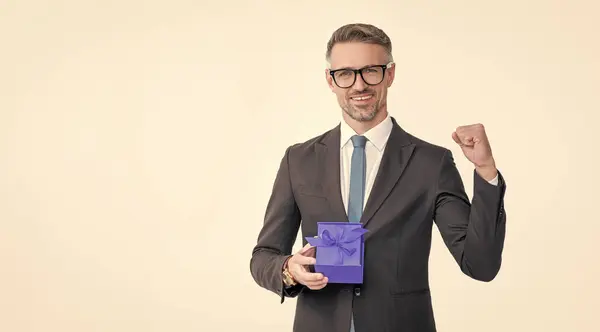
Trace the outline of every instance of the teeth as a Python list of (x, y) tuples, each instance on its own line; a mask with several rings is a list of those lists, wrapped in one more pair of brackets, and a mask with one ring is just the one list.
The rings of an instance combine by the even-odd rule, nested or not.
[(364, 100), (369, 99), (373, 96), (370, 95), (368, 96), (358, 97), (354, 97), (351, 99), (358, 100)]

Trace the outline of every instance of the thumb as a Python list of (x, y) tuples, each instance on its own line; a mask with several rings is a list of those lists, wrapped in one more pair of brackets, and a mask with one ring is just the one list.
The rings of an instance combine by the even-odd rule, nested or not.
[(460, 139), (458, 135), (455, 130), (455, 132), (452, 133), (452, 137), (455, 142), (459, 145), (462, 146), (463, 144)]
[(469, 136), (461, 136), (456, 133), (458, 132), (453, 132), (452, 137), (455, 142), (460, 146), (463, 147), (471, 147), (477, 142), (475, 142), (473, 137)]
[(309, 243), (308, 243), (301, 249), (300, 249), (298, 253), (302, 255), (303, 255), (307, 252), (311, 250), (313, 248), (315, 248)]

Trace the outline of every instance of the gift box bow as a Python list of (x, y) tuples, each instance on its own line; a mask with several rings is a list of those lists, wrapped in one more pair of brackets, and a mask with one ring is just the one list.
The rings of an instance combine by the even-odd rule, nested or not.
[(334, 265), (339, 265), (343, 264), (344, 256), (351, 256), (358, 250), (355, 248), (349, 248), (347, 245), (352, 243), (360, 238), (368, 230), (361, 228), (356, 228), (348, 232), (346, 232), (344, 227), (338, 228), (338, 232), (334, 232), (333, 236), (329, 230), (323, 230), (320, 236), (312, 238), (306, 237), (307, 241), (314, 247), (338, 247), (338, 258)]

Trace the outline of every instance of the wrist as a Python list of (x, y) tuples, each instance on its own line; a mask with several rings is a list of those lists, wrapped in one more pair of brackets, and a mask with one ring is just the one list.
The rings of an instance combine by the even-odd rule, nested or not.
[(290, 255), (288, 256), (287, 256), (284, 262), (282, 267), (282, 271), (288, 270), (288, 263), (290, 259), (292, 256)]
[(475, 169), (477, 173), (478, 173), (480, 177), (487, 181), (491, 181), (492, 180), (497, 176), (498, 172), (496, 167), (492, 165), (493, 166), (484, 166), (476, 167)]
[(291, 273), (288, 267), (288, 263), (290, 259), (293, 256), (288, 256), (285, 260), (282, 269), (282, 277), (284, 284), (288, 287), (294, 286), (298, 283), (297, 282), (294, 277)]

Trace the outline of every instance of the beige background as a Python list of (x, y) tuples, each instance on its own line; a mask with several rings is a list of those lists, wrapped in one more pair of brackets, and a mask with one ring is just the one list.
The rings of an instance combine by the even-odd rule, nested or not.
[(458, 124), (485, 123), (498, 164), (507, 181), (508, 230), (504, 265), (496, 281), (485, 285), (462, 276), (436, 231), (431, 259), (431, 284), (439, 331), (597, 331), (600, 285), (597, 151), (600, 74), (599, 9), (596, 1), (375, 1), (370, 4), (347, 1), (155, 1), (4, 1), (0, 8), (0, 332), (241, 331), (291, 331), (294, 301), (280, 305), (277, 296), (257, 287), (249, 274), (249, 261), (280, 159), (287, 145), (315, 136), (337, 124), (341, 113), (323, 78), (325, 44), (333, 30), (342, 24), (359, 21), (377, 24), (392, 37), (398, 77), (389, 94), (390, 113), (409, 131), (425, 140), (452, 148), (469, 194), (472, 190), (471, 166), (451, 139), (451, 133)]

